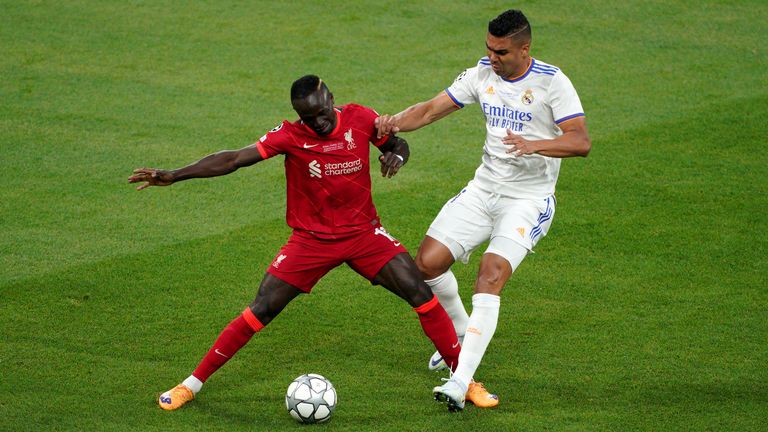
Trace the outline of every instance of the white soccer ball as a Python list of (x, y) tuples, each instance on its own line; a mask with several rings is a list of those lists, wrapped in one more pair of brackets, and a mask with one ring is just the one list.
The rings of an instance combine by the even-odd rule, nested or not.
[(287, 409), (290, 415), (296, 420), (302, 423), (313, 423), (324, 422), (330, 419), (337, 403), (337, 396), (336, 391), (331, 382), (321, 375), (315, 374), (306, 374), (298, 377), (290, 384), (287, 390), (285, 400)]

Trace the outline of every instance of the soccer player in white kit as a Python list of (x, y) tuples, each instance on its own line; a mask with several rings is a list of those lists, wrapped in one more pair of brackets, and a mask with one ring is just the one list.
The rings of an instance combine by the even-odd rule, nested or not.
[[(487, 392), (481, 383), (473, 382), (473, 376), (496, 329), (502, 288), (525, 257), (548, 231), (555, 211), (555, 187), (562, 158), (588, 155), (591, 146), (581, 102), (571, 82), (559, 68), (530, 56), (531, 26), (520, 10), (508, 10), (489, 22), (486, 40), (487, 56), (458, 76), (451, 86), (430, 100), (416, 104), (393, 116), (383, 115), (377, 120), (380, 134), (412, 131), (432, 123), (469, 104), (476, 103), (483, 114), (487, 133), (483, 149), (482, 161), (468, 185), (445, 204), (429, 228), (416, 256), (417, 264), (424, 277), (453, 321), (457, 334), (463, 343), (456, 370), (446, 384), (433, 388), (435, 399), (447, 403), (450, 411), (463, 410), (465, 399), (482, 408), (498, 405), (498, 397)], [(450, 268), (457, 259), (466, 263), (471, 252), (486, 240), (490, 241), (481, 261), (472, 299), (472, 314), (468, 315), (458, 294), (458, 283)], [(430, 358), (430, 369), (436, 369), (442, 360), (438, 354)]]

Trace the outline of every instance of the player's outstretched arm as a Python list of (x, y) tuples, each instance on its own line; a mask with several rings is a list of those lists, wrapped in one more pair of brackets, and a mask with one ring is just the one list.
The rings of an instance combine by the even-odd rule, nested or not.
[(240, 168), (255, 164), (263, 159), (255, 145), (250, 145), (239, 150), (226, 150), (209, 155), (198, 161), (185, 167), (174, 170), (166, 170), (151, 168), (139, 168), (134, 170), (132, 175), (128, 178), (129, 183), (143, 183), (137, 187), (137, 191), (152, 186), (168, 186), (179, 181), (195, 178), (204, 178), (225, 175), (235, 171)]
[(391, 178), (393, 176), (398, 172), (400, 168), (406, 164), (409, 158), (410, 152), (407, 141), (400, 137), (392, 135), (386, 142), (378, 147), (382, 154), (379, 158), (381, 165), (381, 172), (383, 177)]
[(393, 116), (385, 114), (376, 119), (376, 125), (378, 129), (378, 138), (391, 134), (399, 132), (407, 132), (415, 130), (432, 123), (459, 109), (445, 92), (441, 92), (430, 100), (418, 103)]

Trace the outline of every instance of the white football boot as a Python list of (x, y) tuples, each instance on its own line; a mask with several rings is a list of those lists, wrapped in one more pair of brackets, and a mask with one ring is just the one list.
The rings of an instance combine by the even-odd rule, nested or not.
[(465, 403), (465, 396), (467, 392), (467, 388), (463, 386), (457, 381), (451, 378), (442, 386), (433, 387), (433, 396), (436, 401), (441, 402), (446, 402), (449, 412), (455, 412), (463, 410)]
[(428, 369), (431, 371), (436, 372), (444, 370), (448, 368), (448, 367), (441, 354), (437, 350), (431, 357), (428, 364)]

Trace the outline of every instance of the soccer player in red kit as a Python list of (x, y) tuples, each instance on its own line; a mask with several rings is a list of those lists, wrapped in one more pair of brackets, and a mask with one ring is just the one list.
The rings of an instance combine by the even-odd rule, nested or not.
[(369, 142), (379, 148), (382, 176), (391, 177), (408, 161), (409, 149), (406, 141), (391, 134), (378, 139), (375, 123), (378, 114), (369, 108), (353, 104), (335, 107), (332, 93), (318, 76), (307, 75), (294, 82), (291, 89), (291, 102), (300, 119), (294, 122), (284, 121), (253, 144), (239, 150), (218, 152), (177, 170), (135, 169), (128, 182), (144, 182), (136, 188), (140, 190), (150, 186), (167, 186), (182, 180), (220, 176), (280, 154), (285, 156), (284, 163), (287, 182), (287, 223), (294, 231), (268, 268), (253, 302), (224, 329), (192, 374), (180, 384), (160, 396), (159, 405), (166, 410), (176, 409), (193, 399), (205, 381), (301, 293), (309, 293), (318, 280), (335, 267), (345, 263), (374, 284), (379, 284), (408, 302), (418, 315), (423, 329), (450, 366), (456, 367), (460, 347), (452, 322), (422, 278), (413, 260), (404, 247), (382, 227), (371, 197), (371, 184), (369, 168)]

